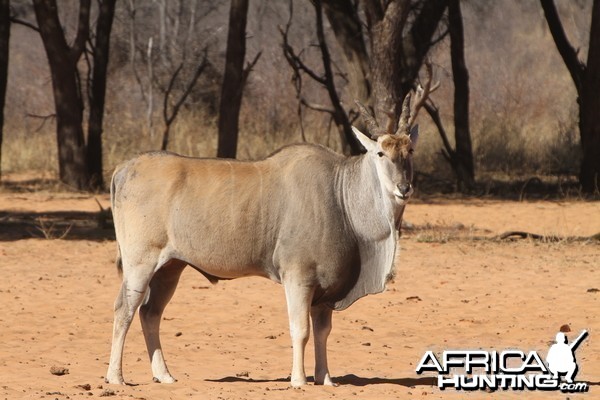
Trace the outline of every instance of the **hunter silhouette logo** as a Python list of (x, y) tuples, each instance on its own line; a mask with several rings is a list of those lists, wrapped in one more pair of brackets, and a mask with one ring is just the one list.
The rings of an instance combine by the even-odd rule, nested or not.
[(581, 342), (586, 338), (588, 334), (587, 330), (583, 330), (581, 334), (570, 344), (568, 344), (567, 338), (563, 332), (558, 332), (556, 335), (556, 343), (549, 349), (546, 361), (548, 365), (548, 369), (552, 372), (554, 379), (559, 379), (559, 375), (566, 374), (566, 379), (568, 383), (573, 383), (573, 380), (578, 370), (578, 368), (575, 357), (575, 351)]
[[(417, 375), (428, 371), (434, 371), (438, 373), (438, 385), (439, 389), (454, 388), (458, 390), (540, 390), (559, 390), (566, 393), (581, 392), (587, 392), (589, 387), (587, 382), (575, 382), (574, 378), (578, 371), (578, 367), (575, 356), (575, 351), (588, 335), (587, 329), (583, 331), (573, 342), (569, 343), (564, 333), (560, 332), (556, 334), (556, 342), (549, 348), (545, 363), (536, 351), (525, 352), (512, 349), (500, 351), (470, 350), (445, 350), (440, 357), (430, 351), (426, 352), (416, 368)], [(566, 382), (561, 382), (563, 375)]]

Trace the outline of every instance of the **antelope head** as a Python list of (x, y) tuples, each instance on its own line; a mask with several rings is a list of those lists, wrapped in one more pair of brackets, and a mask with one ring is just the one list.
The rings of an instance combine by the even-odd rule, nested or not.
[(440, 85), (431, 86), (431, 64), (426, 64), (427, 79), (423, 87), (419, 85), (415, 91), (415, 98), (411, 108), (411, 93), (407, 94), (403, 102), (397, 130), (393, 132), (394, 119), (390, 118), (386, 128), (381, 128), (375, 119), (364, 106), (356, 101), (371, 136), (368, 136), (353, 126), (353, 131), (356, 137), (367, 151), (366, 156), (373, 158), (383, 191), (399, 206), (406, 204), (413, 192), (412, 182), (413, 178), (413, 169), (412, 156), (418, 140), (418, 125), (414, 124), (418, 111), (425, 103), (429, 94)]

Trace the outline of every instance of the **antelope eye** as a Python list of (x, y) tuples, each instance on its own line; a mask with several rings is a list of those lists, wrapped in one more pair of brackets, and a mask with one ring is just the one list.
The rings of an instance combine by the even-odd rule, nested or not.
[(383, 157), (384, 155), (384, 153), (383, 152), (379, 152), (376, 154), (380, 157)]

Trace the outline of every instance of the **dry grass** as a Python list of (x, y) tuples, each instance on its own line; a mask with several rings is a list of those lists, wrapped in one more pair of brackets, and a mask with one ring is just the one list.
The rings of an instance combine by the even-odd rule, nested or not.
[[(464, 11), (467, 63), (469, 68), (471, 95), (471, 126), (478, 181), (500, 178), (509, 180), (524, 179), (533, 175), (552, 176), (571, 176), (577, 171), (580, 160), (580, 148), (577, 125), (577, 107), (573, 85), (548, 33), (539, 6), (520, 2), (501, 2), (482, 5), (465, 3)], [(274, 3), (264, 10), (273, 23), (263, 23), (251, 18), (249, 28), (254, 36), (248, 43), (250, 56), (263, 49), (263, 56), (250, 76), (241, 112), (238, 159), (261, 159), (283, 145), (302, 141), (290, 71), (282, 56), (276, 26), (287, 19), (287, 7)], [(43, 115), (51, 114), (53, 108), (48, 70), (43, 62), (43, 50), (34, 33), (17, 27), (14, 33), (14, 53), (11, 57), (11, 72), (5, 113), (6, 119), (1, 168), (3, 172), (42, 171), (57, 173), (57, 156), (54, 121), (49, 119), (39, 131), (40, 120), (26, 117), (27, 113)], [(141, 152), (159, 149), (162, 135), (161, 99), (157, 89), (152, 130), (147, 125), (145, 100), (126, 63), (122, 60), (111, 70), (106, 109), (104, 143), (104, 170), (107, 179), (117, 164)], [(208, 94), (202, 92), (194, 96), (190, 104), (186, 105), (172, 128), (171, 151), (192, 156), (211, 157), (216, 154), (217, 119), (202, 98)], [(453, 182), (452, 172), (440, 153), (442, 144), (436, 129), (423, 113), (420, 117), (421, 133), (416, 156), (417, 170), (444, 181)], [(437, 78), (443, 85), (433, 96), (438, 106), (451, 141), (453, 136), (452, 113), (453, 89), (448, 47), (448, 42), (443, 42), (431, 53)], [(340, 137), (326, 115), (306, 110), (304, 121), (305, 139), (340, 150)], [(317, 52), (311, 50), (312, 12), (309, 5), (298, 5), (293, 42), (296, 47), (308, 49), (306, 62), (319, 71), (320, 62)], [(565, 16), (566, 29), (583, 58), (587, 50), (585, 33), (589, 25), (584, 12), (570, 2), (558, 5)], [(305, 95), (316, 103), (328, 104), (327, 95), (320, 89), (305, 81)], [(342, 70), (344, 65), (337, 46), (331, 44), (332, 55)], [(204, 88), (210, 87), (213, 103), (218, 81), (203, 82)], [(222, 31), (215, 39), (215, 46), (223, 45), (225, 35)], [(214, 47), (215, 65), (220, 65), (222, 54)], [(340, 78), (340, 91), (343, 98), (349, 101), (346, 91)]]
[(53, 240), (57, 239), (60, 240), (65, 239), (71, 230), (73, 225), (69, 225), (65, 228), (61, 228), (57, 227), (56, 223), (48, 220), (40, 216), (37, 220), (36, 229), (43, 234), (44, 238), (48, 240)]
[(58, 170), (56, 135), (51, 126), (30, 136), (24, 132), (9, 126), (9, 129), (5, 130), (5, 137), (2, 144), (2, 172), (41, 171), (49, 171), (57, 174)]
[[(479, 131), (474, 132), (473, 137), (476, 164), (480, 181), (492, 180), (513, 181), (534, 175), (555, 176), (557, 180), (576, 174), (580, 158), (580, 147), (574, 123), (564, 126), (557, 122), (557, 129), (539, 133), (535, 142), (506, 121), (496, 121), (486, 120)], [(23, 134), (7, 134), (3, 146), (2, 172), (7, 173), (29, 171), (48, 172), (57, 176), (57, 148), (54, 127), (50, 125), (40, 131), (27, 136)], [(153, 135), (130, 122), (126, 124), (111, 124), (105, 130), (103, 147), (105, 178), (109, 179), (116, 165), (142, 152), (159, 149), (162, 138), (160, 129)], [(191, 112), (181, 116), (172, 129), (169, 151), (196, 157), (212, 157), (216, 155), (217, 139), (217, 118)], [(270, 131), (264, 122), (253, 120), (247, 115), (242, 115), (238, 149), (238, 159), (257, 159), (265, 157), (283, 145), (302, 142), (300, 130), (295, 119), (280, 131)], [(435, 129), (426, 122), (423, 126), (415, 162), (418, 170), (442, 180), (453, 181), (452, 172), (440, 153), (441, 142)], [(312, 114), (312, 121), (305, 122), (308, 141), (330, 146), (339, 151), (340, 147), (339, 134), (333, 125), (328, 131), (328, 121)]]
[(415, 225), (403, 227), (402, 236), (413, 238), (416, 242), (423, 243), (446, 243), (452, 240), (465, 240), (467, 241), (482, 237), (490, 232), (479, 229), (472, 225), (468, 226), (458, 222), (450, 223), (446, 221), (437, 221), (434, 223), (427, 223), (423, 225)]

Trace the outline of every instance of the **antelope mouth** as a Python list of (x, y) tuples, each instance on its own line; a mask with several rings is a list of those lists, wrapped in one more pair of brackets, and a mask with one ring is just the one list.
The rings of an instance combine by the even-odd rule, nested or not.
[(396, 188), (393, 192), (394, 195), (396, 199), (400, 201), (405, 202), (409, 200), (413, 192), (413, 190), (411, 190), (405, 194), (403, 194), (397, 189)]

